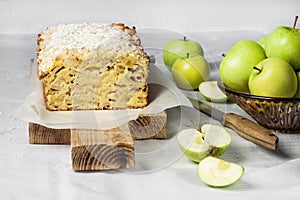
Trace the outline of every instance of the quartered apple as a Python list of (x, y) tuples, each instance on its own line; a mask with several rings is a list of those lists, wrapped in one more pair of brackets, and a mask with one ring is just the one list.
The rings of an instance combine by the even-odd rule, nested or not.
[(244, 173), (244, 167), (240, 165), (234, 163), (228, 162), (224, 160), (210, 156), (201, 161), (198, 166), (198, 174), (202, 181), (208, 185), (214, 187), (223, 187), (231, 185), (235, 183), (239, 180), (240, 180)]
[(228, 97), (224, 94), (218, 86), (217, 83), (217, 81), (205, 81), (207, 82), (202, 82), (199, 86), (199, 91), (202, 96), (209, 101), (214, 102), (223, 102), (227, 101)]

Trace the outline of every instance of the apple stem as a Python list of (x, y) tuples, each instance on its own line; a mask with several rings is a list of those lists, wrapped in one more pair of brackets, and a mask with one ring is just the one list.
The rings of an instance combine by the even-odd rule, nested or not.
[(253, 69), (258, 70), (260, 73), (261, 71), (261, 69), (260, 69), (255, 66), (254, 65)]
[(226, 57), (226, 54), (224, 53), (223, 52), (221, 56), (223, 57)]
[(185, 35), (183, 39), (185, 42), (187, 40)]
[(194, 120), (191, 120), (192, 123), (195, 128), (200, 132), (201, 132), (201, 130), (199, 126), (198, 126)]
[(293, 29), (296, 29), (297, 22), (298, 20), (298, 16), (295, 16), (294, 24), (293, 25)]
[(189, 53), (187, 53), (187, 58), (189, 58)]
[(210, 145), (208, 152), (209, 154), (213, 154), (214, 152), (214, 148), (211, 146)]

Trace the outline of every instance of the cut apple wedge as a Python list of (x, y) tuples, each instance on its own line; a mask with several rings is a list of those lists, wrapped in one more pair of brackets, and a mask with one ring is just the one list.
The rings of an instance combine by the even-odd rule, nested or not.
[(231, 136), (230, 132), (223, 127), (218, 125), (212, 124), (204, 124), (200, 130), (194, 129), (187, 129), (180, 131), (177, 137), (177, 141), (179, 146), (181, 150), (186, 156), (188, 158), (195, 162), (200, 162), (204, 158), (208, 156), (213, 156), (218, 157), (222, 155), (226, 150), (229, 146), (231, 142)]
[(217, 81), (205, 81), (207, 82), (202, 82), (199, 86), (199, 91), (203, 97), (209, 101), (214, 102), (223, 102), (227, 101), (228, 97), (224, 94), (218, 86)]
[(235, 183), (239, 180), (240, 180), (244, 173), (244, 167), (240, 165), (238, 165), (234, 163), (228, 162), (221, 159), (209, 156), (201, 161), (199, 164), (198, 169), (198, 174), (202, 181), (208, 185), (214, 187), (223, 187), (231, 185)]

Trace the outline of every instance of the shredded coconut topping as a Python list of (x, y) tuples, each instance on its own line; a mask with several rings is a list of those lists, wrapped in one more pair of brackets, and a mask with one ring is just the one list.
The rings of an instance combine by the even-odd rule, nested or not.
[(40, 51), (38, 56), (39, 64), (39, 69), (42, 71), (47, 71), (48, 67), (50, 67), (52, 62), (60, 55), (68, 55), (68, 52), (73, 51), (84, 54), (92, 52), (104, 52), (108, 57), (113, 55), (117, 57), (140, 48), (135, 37), (131, 36), (128, 32), (122, 30), (114, 25), (91, 23), (83, 23), (81, 24), (62, 24), (55, 26), (49, 27), (41, 34), (40, 38), (43, 42), (40, 43)]

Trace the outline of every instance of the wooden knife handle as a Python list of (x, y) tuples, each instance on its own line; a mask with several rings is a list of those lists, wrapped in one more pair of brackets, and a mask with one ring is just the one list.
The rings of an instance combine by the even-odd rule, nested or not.
[(263, 127), (256, 123), (246, 118), (236, 114), (232, 113), (226, 113), (223, 117), (223, 125), (233, 130), (240, 136), (254, 143), (267, 148), (275, 150), (277, 147), (278, 141), (278, 137), (272, 133), (272, 131)]

